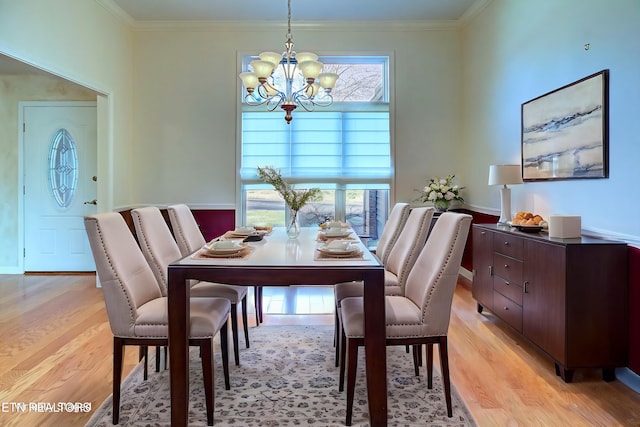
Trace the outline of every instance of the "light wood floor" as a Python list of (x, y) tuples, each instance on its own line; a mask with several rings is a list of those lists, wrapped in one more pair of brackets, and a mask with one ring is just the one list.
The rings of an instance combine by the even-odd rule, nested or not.
[[(83, 426), (91, 413), (38, 413), (28, 408), (29, 403), (88, 402), (94, 411), (111, 392), (112, 339), (100, 290), (95, 288), (95, 278), (91, 276), (0, 276), (0, 426)], [(455, 294), (450, 327), (449, 346), (452, 381), (480, 426), (640, 426), (640, 395), (618, 382), (604, 383), (596, 371), (577, 371), (572, 384), (565, 384), (554, 374), (553, 363), (519, 338), (489, 313), (478, 314), (466, 280), (461, 279)], [(267, 315), (265, 324), (332, 324), (333, 315)], [(127, 354), (125, 370), (127, 374), (137, 361), (137, 350), (131, 348)], [(24, 412), (20, 406), (23, 402), (28, 405)], [(250, 326), (255, 324), (252, 316)]]

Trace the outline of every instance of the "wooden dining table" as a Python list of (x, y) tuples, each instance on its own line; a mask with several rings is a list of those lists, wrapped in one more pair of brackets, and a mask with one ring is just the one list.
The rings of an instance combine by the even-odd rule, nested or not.
[[(238, 285), (282, 286), (291, 285), (325, 286), (347, 281), (364, 281), (365, 341), (366, 375), (370, 422), (374, 427), (387, 425), (387, 395), (385, 327), (384, 269), (379, 260), (352, 233), (353, 244), (358, 245), (363, 256), (356, 258), (336, 258), (320, 257), (317, 248), (322, 244), (323, 236), (317, 227), (303, 227), (297, 239), (289, 239), (284, 228), (275, 228), (260, 241), (249, 243), (250, 249), (245, 256), (233, 258), (210, 258), (199, 256), (197, 252), (171, 263), (168, 268), (169, 363), (170, 370), (171, 426), (186, 426), (188, 422), (189, 396), (189, 308), (190, 288), (189, 283), (190, 279)], [(332, 345), (322, 341), (319, 346)]]

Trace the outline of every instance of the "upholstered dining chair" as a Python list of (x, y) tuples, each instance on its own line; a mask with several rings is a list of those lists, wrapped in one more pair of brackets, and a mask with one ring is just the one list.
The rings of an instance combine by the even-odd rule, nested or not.
[[(168, 205), (168, 212), (170, 221), (176, 241), (183, 256), (187, 255), (202, 247), (206, 241), (189, 207), (185, 204)], [(256, 316), (256, 324), (258, 327), (263, 320), (262, 311), (262, 286), (254, 286), (254, 297)], [(245, 338), (248, 346), (248, 331), (245, 325)]]
[[(410, 210), (408, 217), (399, 233), (395, 243), (389, 252), (384, 268), (385, 295), (404, 295), (404, 284), (408, 275), (425, 243), (429, 232), (434, 211), (433, 207), (419, 207)], [(335, 318), (336, 336), (340, 336), (341, 327), (339, 314), (342, 300), (349, 297), (362, 297), (364, 293), (364, 284), (360, 281), (357, 282), (345, 282), (334, 285), (335, 303)], [(336, 346), (336, 362), (339, 363), (339, 342)]]
[[(427, 345), (427, 387), (432, 388), (433, 344), (438, 344), (447, 411), (447, 416), (452, 417), (452, 412), (447, 343), (447, 338), (452, 301), (464, 249), (472, 218), (470, 215), (450, 212), (445, 212), (438, 219), (406, 280), (404, 295), (393, 295), (385, 296), (386, 334), (386, 345), (414, 345), (414, 364), (415, 374), (419, 375), (416, 346)], [(345, 367), (347, 371), (347, 404), (346, 425), (351, 425), (357, 365), (358, 347), (364, 345), (364, 318), (363, 297), (352, 297), (343, 299), (341, 306), (342, 334), (340, 376), (340, 383), (343, 384)], [(345, 365), (345, 354), (349, 357)]]
[[(182, 241), (186, 235), (184, 231), (177, 231), (173, 225), (175, 236), (184, 236), (174, 238), (159, 208), (154, 206), (132, 209), (131, 216), (141, 249), (155, 276), (163, 292), (163, 295), (167, 295), (168, 271), (168, 265), (184, 256), (179, 247), (177, 241)], [(191, 297), (217, 297), (229, 299), (231, 306), (231, 316), (232, 335), (234, 346), (234, 363), (239, 366), (239, 350), (237, 308), (238, 303), (242, 303), (242, 311), (246, 348), (249, 344), (246, 299), (248, 287), (244, 286), (239, 286), (199, 281), (193, 281), (190, 291)], [(192, 250), (201, 248), (201, 245)]]
[(398, 239), (401, 231), (410, 213), (410, 207), (408, 203), (398, 202), (393, 207), (390, 212), (381, 234), (374, 252), (382, 264), (384, 265), (386, 262), (391, 250)]
[[(167, 297), (163, 296), (159, 286), (148, 264), (122, 216), (117, 213), (112, 212), (85, 217), (84, 221), (95, 263), (98, 277), (101, 283), (110, 325), (114, 338), (113, 377), (113, 423), (117, 424), (119, 420), (120, 396), (120, 387), (124, 349), (126, 345), (149, 346), (168, 346), (168, 324)], [(190, 332), (189, 344), (200, 348), (205, 389), (205, 399), (208, 425), (213, 425), (214, 400), (212, 358), (214, 336), (219, 332), (222, 352), (222, 359), (226, 389), (230, 389), (228, 368), (227, 321), (230, 311), (230, 302), (223, 298), (192, 298), (190, 302)]]

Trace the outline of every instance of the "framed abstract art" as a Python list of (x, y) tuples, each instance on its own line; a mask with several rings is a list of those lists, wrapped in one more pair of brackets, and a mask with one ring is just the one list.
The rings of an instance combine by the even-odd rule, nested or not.
[(526, 102), (522, 104), (521, 114), (522, 144), (522, 176), (524, 181), (533, 181), (596, 178), (608, 178), (608, 70), (603, 70)]

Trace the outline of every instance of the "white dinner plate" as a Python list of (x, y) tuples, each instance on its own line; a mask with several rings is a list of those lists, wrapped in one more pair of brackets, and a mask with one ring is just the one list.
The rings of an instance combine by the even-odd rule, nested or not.
[(236, 246), (229, 248), (217, 248), (210, 246), (205, 245), (204, 248), (206, 252), (217, 255), (228, 255), (237, 253), (246, 247), (246, 245), (242, 244), (237, 244)]
[(349, 229), (347, 230), (342, 230), (338, 233), (334, 233), (326, 231), (323, 233), (326, 238), (340, 238), (349, 236), (352, 232), (353, 231)]
[(331, 255), (351, 255), (358, 251), (358, 247), (354, 245), (350, 246), (345, 249), (336, 248), (332, 248), (327, 246), (322, 246), (318, 248), (318, 252), (319, 251), (324, 254)]

